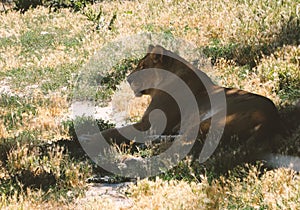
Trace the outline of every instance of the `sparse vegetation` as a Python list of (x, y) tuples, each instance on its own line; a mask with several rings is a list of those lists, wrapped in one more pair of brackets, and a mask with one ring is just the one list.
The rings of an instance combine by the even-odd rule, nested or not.
[[(130, 196), (134, 199), (136, 205), (133, 209), (145, 208), (156, 209), (162, 209), (166, 208), (175, 209), (277, 209), (286, 208), (295, 209), (299, 208), (299, 204), (297, 200), (299, 197), (299, 191), (295, 190), (299, 188), (299, 176), (292, 171), (285, 169), (280, 169), (266, 172), (262, 174), (257, 167), (247, 166), (239, 173), (243, 174), (243, 178), (230, 175), (228, 178), (222, 177), (210, 183), (205, 175), (200, 182), (191, 182), (172, 180), (168, 182), (158, 179), (153, 181), (145, 180), (140, 181), (137, 185), (131, 187), (129, 191)], [(294, 189), (291, 193), (287, 191), (292, 188)]]
[[(79, 208), (73, 200), (83, 195), (86, 184), (86, 178), (97, 171), (87, 158), (71, 153), (80, 149), (74, 133), (74, 123), (84, 123), (86, 119), (69, 120), (69, 109), (75, 81), (83, 67), (99, 49), (115, 39), (140, 33), (162, 33), (171, 38), (176, 37), (193, 42), (212, 64), (212, 68), (204, 69), (219, 85), (239, 88), (260, 94), (272, 99), (279, 109), (296, 104), (300, 97), (300, 1), (290, 1), (245, 0), (237, 1), (214, 0), (194, 1), (156, 1), (152, 0), (138, 1), (109, 1), (97, 2), (84, 0), (70, 1), (20, 1), (14, 1), (17, 9), (21, 11), (9, 10), (0, 13), (0, 171), (0, 207), (9, 209), (64, 208)], [(259, 166), (241, 166), (224, 176), (220, 176), (199, 166), (192, 166), (186, 161), (182, 161), (178, 166), (156, 178), (139, 181), (128, 189), (127, 194), (135, 204), (130, 208), (171, 209), (299, 209), (300, 189), (299, 174), (289, 169), (282, 169), (263, 171)], [(105, 88), (99, 90), (99, 100), (112, 98), (118, 108), (126, 95), (119, 92), (113, 96), (125, 76), (136, 64), (138, 57), (132, 57), (117, 64), (106, 74), (98, 78)], [(278, 148), (280, 152), (299, 156), (300, 129), (296, 128), (287, 143), (287, 148)], [(137, 111), (131, 107), (127, 111), (131, 117), (137, 119), (147, 102), (143, 102), (132, 105), (143, 104)], [(108, 209), (115, 209), (114, 204), (108, 204), (103, 201), (94, 201), (100, 210), (103, 205)], [(100, 119), (95, 123), (103, 129), (115, 126)], [(141, 156), (149, 155), (152, 151), (139, 151)]]

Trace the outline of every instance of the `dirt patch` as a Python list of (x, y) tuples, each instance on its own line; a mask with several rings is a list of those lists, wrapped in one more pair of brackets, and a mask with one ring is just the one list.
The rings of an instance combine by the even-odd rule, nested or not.
[(127, 197), (125, 193), (129, 186), (133, 182), (126, 182), (122, 183), (115, 184), (101, 183), (94, 183), (89, 185), (84, 197), (77, 200), (75, 206), (76, 204), (76, 209), (130, 209), (133, 205), (133, 201), (129, 198)]

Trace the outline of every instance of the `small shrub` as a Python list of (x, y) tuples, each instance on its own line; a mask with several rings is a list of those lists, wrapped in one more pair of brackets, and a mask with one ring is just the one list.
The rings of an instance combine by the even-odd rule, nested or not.
[(127, 75), (136, 65), (139, 59), (135, 58), (131, 58), (133, 59), (126, 59), (121, 61), (112, 68), (107, 74), (103, 76), (99, 75), (96, 79), (98, 84), (101, 84), (101, 88), (96, 94), (96, 99), (100, 99), (105, 100), (110, 99), (110, 98), (117, 89), (119, 84), (125, 79)]
[(111, 30), (115, 29), (114, 28), (114, 24), (117, 18), (117, 14), (118, 13), (114, 12), (111, 18), (107, 20), (104, 18), (106, 15), (103, 11), (102, 7), (100, 5), (99, 9), (94, 9), (91, 7), (90, 6), (87, 10), (83, 11), (83, 15), (84, 15), (88, 18), (86, 19), (94, 23), (94, 27), (97, 31), (101, 29), (106, 30), (106, 29)]
[(215, 38), (208, 46), (204, 47), (203, 52), (207, 57), (211, 58), (211, 61), (213, 65), (215, 64), (218, 59), (223, 58), (227, 60), (232, 60), (234, 57), (234, 51), (236, 47), (236, 45), (234, 44), (224, 45), (220, 43), (220, 40), (216, 39)]
[(86, 133), (83, 131), (88, 130), (88, 128), (87, 126), (89, 126), (92, 124), (94, 126), (98, 125), (99, 131), (101, 131), (114, 127), (115, 125), (107, 121), (105, 121), (101, 119), (93, 119), (92, 117), (88, 117), (82, 116), (84, 117), (75, 117), (77, 118), (73, 121), (71, 120), (63, 121), (62, 123), (64, 127), (64, 129), (69, 131), (69, 134), (72, 138), (77, 139), (77, 134), (75, 133)]
[(95, 22), (98, 22), (103, 14), (103, 8), (101, 6), (96, 10), (91, 9), (93, 8), (89, 8), (85, 11), (84, 12), (83, 14), (87, 17), (87, 20), (97, 23)]
[(86, 6), (87, 4), (96, 2), (93, 0), (14, 0), (16, 10), (21, 12), (22, 13), (26, 12), (27, 10), (31, 8), (35, 8), (40, 5), (48, 7), (55, 12), (62, 8), (70, 8), (75, 12), (83, 10)]
[(14, 0), (15, 5), (15, 9), (21, 12), (22, 13), (26, 12), (29, 8), (35, 8), (43, 3), (42, 0)]
[(87, 3), (92, 3), (95, 1), (89, 0), (44, 0), (44, 4), (45, 6), (49, 6), (50, 10), (54, 9), (52, 10), (55, 12), (62, 8), (70, 8), (75, 12), (83, 10), (86, 7)]
[(134, 58), (133, 59), (129, 59), (123, 60), (112, 68), (110, 72), (105, 76), (102, 78), (101, 79), (101, 84), (105, 86), (107, 88), (105, 89), (110, 89), (114, 91), (118, 88), (117, 87), (120, 83), (120, 82), (124, 80), (129, 71), (133, 69), (139, 60)]

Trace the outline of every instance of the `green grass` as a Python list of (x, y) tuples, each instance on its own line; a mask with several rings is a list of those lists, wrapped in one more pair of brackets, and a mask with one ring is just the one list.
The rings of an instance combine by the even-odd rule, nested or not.
[(35, 105), (32, 102), (32, 100), (25, 98), (21, 98), (17, 96), (13, 96), (1, 95), (1, 100), (0, 104), (1, 110), (2, 110), (6, 109), (10, 111), (4, 112), (1, 113), (4, 125), (10, 130), (24, 126), (23, 122), (29, 120), (31, 116), (35, 116), (37, 112)]
[[(85, 179), (95, 172), (92, 162), (86, 162), (82, 154), (79, 159), (74, 128), (79, 125), (84, 129), (84, 123), (92, 119), (79, 118), (74, 121), (65, 118), (78, 80), (84, 73), (84, 67), (97, 51), (116, 39), (143, 32), (162, 33), (167, 41), (179, 38), (193, 42), (212, 64), (212, 70), (207, 73), (219, 84), (228, 87), (235, 87), (260, 94), (272, 99), (279, 108), (295, 104), (300, 97), (300, 49), (299, 45), (300, 35), (299, 1), (270, 1), (264, 0), (216, 1), (148, 1), (112, 1), (91, 5), (77, 12), (66, 9), (62, 9), (49, 13), (49, 8), (38, 8), (29, 10), (23, 14), (13, 11), (0, 14), (1, 21), (0, 42), (0, 83), (9, 86), (8, 93), (0, 94), (0, 189), (1, 195), (0, 206), (4, 208), (38, 208), (34, 205), (75, 208), (74, 200), (82, 195), (86, 186)], [(150, 205), (149, 208), (196, 209), (202, 207), (228, 209), (262, 209), (299, 208), (299, 175), (287, 170), (272, 170), (261, 174), (258, 166), (252, 167), (242, 166), (235, 169), (225, 178), (214, 171), (198, 165), (189, 165), (188, 161), (182, 161), (179, 165), (171, 170), (161, 174), (160, 179), (142, 180), (130, 188), (128, 193), (134, 201), (137, 209)], [(135, 66), (140, 57), (136, 56), (115, 63), (114, 56), (110, 56), (114, 63), (113, 67), (105, 74), (92, 75), (95, 87), (88, 89), (81, 89), (83, 95), (99, 101), (109, 101), (118, 88), (120, 83)], [(295, 155), (299, 140), (299, 128), (289, 140), (290, 152)], [(115, 126), (100, 119), (95, 122), (102, 130)], [(152, 155), (154, 151), (144, 150), (134, 155), (146, 156)], [(135, 40), (138, 45), (140, 40)]]
[(1, 37), (0, 40), (0, 47), (1, 45), (4, 50), (7, 46), (11, 46), (15, 44), (16, 42), (16, 37)]
[(30, 86), (37, 85), (45, 95), (50, 92), (61, 91), (61, 88), (66, 87), (69, 89), (71, 89), (73, 77), (79, 70), (82, 64), (78, 63), (73, 64), (68, 64), (60, 66), (55, 67), (35, 68), (20, 68), (12, 69), (9, 71), (1, 74), (4, 77), (8, 77), (12, 78), (11, 81), (14, 85), (11, 85), (12, 88), (19, 89), (30, 89)]

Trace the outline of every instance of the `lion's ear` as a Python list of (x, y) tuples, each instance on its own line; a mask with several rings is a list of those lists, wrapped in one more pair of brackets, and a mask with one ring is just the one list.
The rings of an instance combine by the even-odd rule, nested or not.
[(153, 47), (150, 53), (150, 57), (154, 64), (155, 63), (162, 62), (164, 53), (164, 48), (159, 45), (155, 45), (157, 46)]
[(151, 53), (154, 48), (154, 45), (150, 44), (148, 47), (147, 53)]

